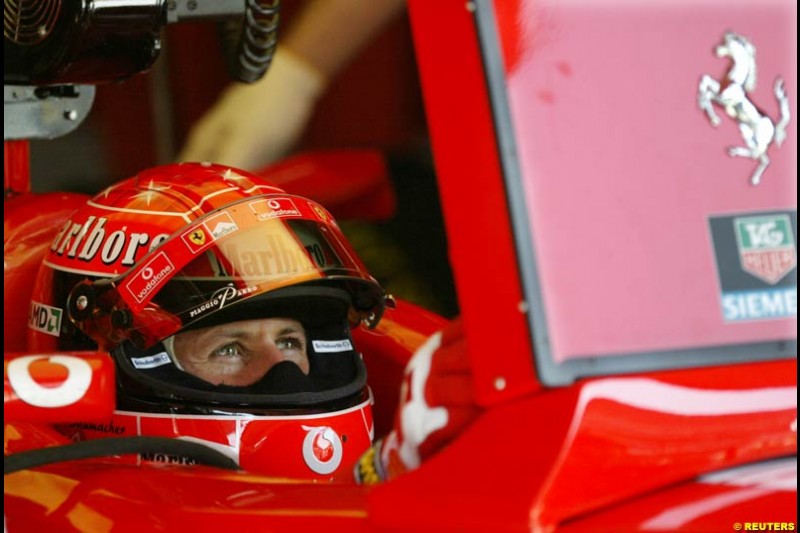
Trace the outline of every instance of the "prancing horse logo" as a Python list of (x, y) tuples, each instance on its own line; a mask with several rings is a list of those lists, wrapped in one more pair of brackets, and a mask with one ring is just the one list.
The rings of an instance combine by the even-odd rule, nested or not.
[(712, 104), (716, 104), (723, 109), (728, 116), (736, 121), (746, 146), (733, 146), (728, 148), (728, 154), (733, 157), (747, 157), (759, 161), (751, 176), (751, 184), (757, 185), (770, 162), (767, 151), (773, 143), (780, 147), (786, 136), (786, 128), (790, 120), (789, 104), (782, 77), (777, 77), (774, 86), (774, 93), (780, 107), (780, 120), (776, 123), (765, 113), (753, 104), (748, 95), (756, 87), (756, 51), (754, 46), (743, 36), (730, 32), (726, 32), (722, 41), (715, 49), (716, 57), (728, 57), (731, 62), (723, 81), (718, 81), (706, 74), (700, 80), (698, 94), (698, 106), (705, 112), (713, 127), (717, 127), (721, 121)]

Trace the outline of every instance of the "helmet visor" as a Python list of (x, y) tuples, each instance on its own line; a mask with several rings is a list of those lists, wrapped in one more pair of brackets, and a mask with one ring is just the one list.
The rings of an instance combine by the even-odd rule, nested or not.
[(263, 294), (288, 286), (313, 283), (343, 285), (351, 295), (356, 320), (381, 315), (385, 294), (362, 264), (327, 211), (313, 202), (300, 197), (270, 195), (236, 203), (202, 217), (173, 235), (123, 275), (113, 279), (82, 283), (71, 294), (68, 307), (73, 321), (102, 346), (114, 345), (127, 338), (140, 347), (148, 347), (192, 324), (224, 309)]

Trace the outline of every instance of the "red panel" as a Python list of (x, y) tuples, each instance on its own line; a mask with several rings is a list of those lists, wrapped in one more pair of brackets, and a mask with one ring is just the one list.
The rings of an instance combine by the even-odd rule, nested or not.
[(721, 476), (709, 476), (703, 481), (689, 483), (641, 497), (617, 507), (577, 520), (559, 528), (561, 532), (657, 530), (707, 532), (712, 531), (795, 531), (797, 522), (796, 477), (796, 457), (737, 469), (748, 476), (748, 480), (733, 480), (721, 483), (710, 483), (707, 479)]
[[(117, 526), (120, 531), (132, 530), (144, 523), (201, 528), (242, 525), (248, 528), (315, 527), (328, 517), (330, 527), (414, 529), (479, 530), (548, 530), (598, 512), (598, 520), (585, 525), (612, 526), (615, 506), (626, 505), (629, 518), (613, 531), (628, 531), (691, 500), (718, 492), (710, 486), (702, 492), (686, 492), (680, 485), (715, 471), (796, 454), (796, 361), (787, 361), (625, 377), (601, 378), (533, 395), (527, 399), (490, 409), (452, 445), (415, 471), (373, 489), (345, 484), (320, 484), (186, 466), (112, 466), (100, 459), (62, 463), (6, 476), (4, 490), (8, 524), (46, 524), (52, 530), (64, 519), (93, 530), (100, 524)], [(58, 444), (51, 430), (16, 424), (6, 427), (6, 452), (15, 452), (32, 443), (37, 447)], [(732, 513), (707, 516), (705, 530), (727, 530)], [(777, 505), (775, 520), (784, 520), (791, 509), (781, 498), (770, 500)], [(714, 475), (700, 478), (704, 485), (728, 485), (732, 480)], [(641, 495), (662, 490), (663, 499), (642, 498), (642, 507), (627, 505)], [(766, 508), (755, 503), (746, 508), (761, 511), (741, 521), (760, 520)]]
[[(452, 445), (414, 472), (379, 487), (370, 495), (370, 516), (378, 526), (410, 531), (422, 524), (431, 529), (497, 531), (533, 530), (550, 531), (578, 517), (587, 517), (648, 493), (666, 489), (704, 474), (744, 464), (797, 454), (795, 361), (769, 363), (591, 380), (563, 388), (543, 391), (527, 399), (490, 409)], [(585, 531), (637, 531), (639, 524), (624, 519), (617, 528), (611, 520), (598, 520), (596, 529), (588, 518)], [(678, 497), (628, 510), (651, 517), (676, 505)], [(731, 515), (716, 515), (704, 531), (723, 531), (732, 526)], [(775, 520), (785, 519), (788, 508), (776, 511)]]
[(522, 395), (539, 387), (533, 369), (529, 330), (521, 306), (523, 301), (493, 127), (473, 18), (465, 2), (438, 2), (410, 1), (409, 5), (442, 203), (447, 226), (451, 261), (476, 381), (477, 396), (481, 403), (491, 404)]
[(22, 141), (4, 141), (4, 192), (13, 191), (19, 193), (30, 192), (30, 172), (29, 149), (29, 142), (24, 140)]
[[(4, 423), (4, 455), (8, 455), (20, 452), (69, 444), (69, 439), (48, 425), (37, 423)], [(28, 495), (21, 495), (25, 497)]]
[(72, 213), (86, 202), (88, 196), (66, 193), (26, 194), (9, 197), (4, 204), (4, 351), (22, 351), (26, 349), (25, 337), (33, 285), (40, 266), (45, 254), (57, 232)]
[(542, 524), (554, 524), (701, 474), (749, 462), (796, 454), (797, 445), (796, 422), (796, 365), (793, 361), (680, 371), (638, 376), (600, 378), (582, 384), (569, 432), (565, 435), (560, 455), (551, 466), (548, 482), (538, 496), (533, 516)]
[(351, 485), (307, 483), (236, 473), (204, 467), (111, 465), (96, 460), (66, 462), (58, 465), (14, 473), (4, 478), (6, 524), (8, 531), (107, 531), (134, 532), (158, 530), (169, 531), (365, 531), (364, 502), (368, 487)]

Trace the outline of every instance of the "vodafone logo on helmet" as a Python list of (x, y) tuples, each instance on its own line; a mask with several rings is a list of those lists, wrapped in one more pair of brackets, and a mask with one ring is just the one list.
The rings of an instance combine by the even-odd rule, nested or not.
[(249, 203), (251, 210), (255, 213), (259, 220), (265, 220), (274, 218), (297, 217), (301, 217), (302, 213), (298, 209), (292, 198), (271, 198), (269, 199), (254, 201)]
[(152, 258), (138, 274), (133, 275), (131, 279), (125, 281), (124, 286), (136, 300), (137, 302), (142, 303), (147, 297), (151, 293), (158, 288), (165, 279), (168, 279), (168, 275), (176, 269), (164, 252), (159, 252)]
[(342, 461), (343, 453), (343, 448), (341, 439), (337, 433), (331, 428), (326, 426), (318, 427), (313, 427), (303, 426), (303, 429), (307, 431), (302, 447), (304, 461), (309, 468), (316, 473), (324, 475), (332, 473), (337, 470)]

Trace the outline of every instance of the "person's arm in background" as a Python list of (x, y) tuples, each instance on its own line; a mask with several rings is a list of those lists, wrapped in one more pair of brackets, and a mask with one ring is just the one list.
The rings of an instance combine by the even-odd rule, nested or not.
[(311, 0), (301, 10), (285, 34), (279, 33), (277, 50), (271, 65), (263, 79), (253, 84), (232, 84), (209, 111), (191, 129), (188, 139), (178, 158), (182, 161), (209, 161), (255, 171), (287, 154), (297, 142), (313, 112), (316, 103), (330, 82), (384, 26), (401, 11), (405, 0)]

